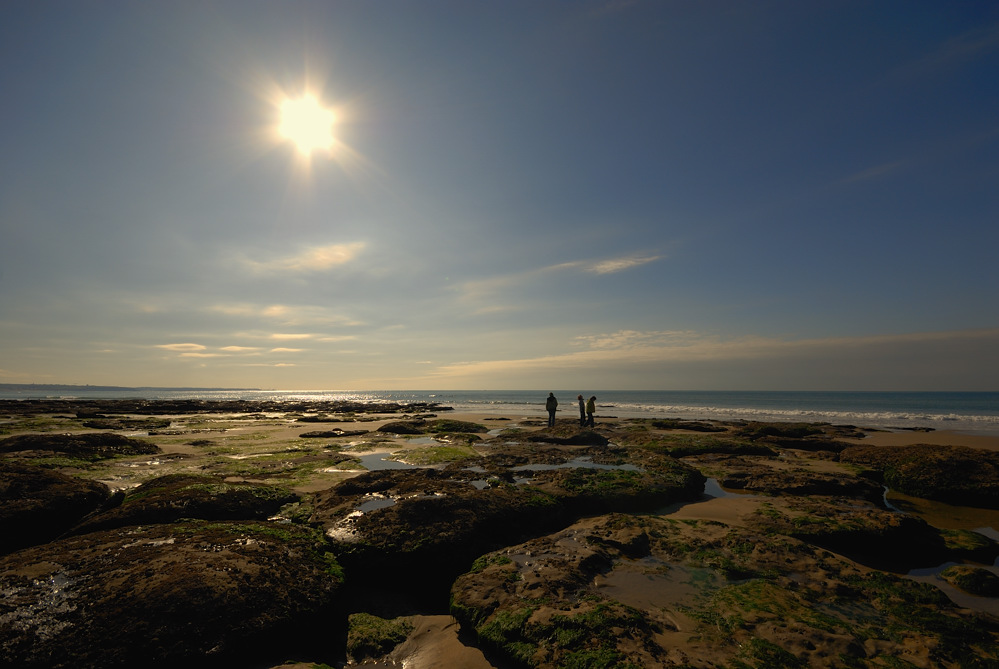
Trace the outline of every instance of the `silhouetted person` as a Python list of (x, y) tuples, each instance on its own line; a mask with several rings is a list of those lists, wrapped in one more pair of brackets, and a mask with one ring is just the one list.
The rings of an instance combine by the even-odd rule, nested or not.
[(550, 393), (546, 401), (546, 407), (549, 416), (548, 421), (548, 427), (554, 427), (555, 423), (555, 416), (558, 402), (553, 393)]
[(580, 393), (577, 397), (579, 407), (580, 421), (580, 427), (585, 427), (586, 423), (585, 405), (584, 398)]
[(596, 397), (592, 395), (586, 403), (587, 425), (594, 428), (594, 421), (595, 405)]

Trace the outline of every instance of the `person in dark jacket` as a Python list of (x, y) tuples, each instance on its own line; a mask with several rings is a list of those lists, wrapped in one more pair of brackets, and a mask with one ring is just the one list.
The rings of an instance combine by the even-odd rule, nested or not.
[(594, 421), (595, 405), (596, 397), (592, 395), (586, 403), (587, 423), (589, 427), (594, 427)]
[(577, 397), (579, 407), (580, 421), (580, 427), (585, 427), (586, 423), (585, 403), (584, 398), (580, 393)]
[(552, 392), (549, 395), (546, 401), (546, 409), (549, 415), (548, 422), (548, 427), (554, 427), (555, 423), (555, 416), (558, 403), (557, 399)]

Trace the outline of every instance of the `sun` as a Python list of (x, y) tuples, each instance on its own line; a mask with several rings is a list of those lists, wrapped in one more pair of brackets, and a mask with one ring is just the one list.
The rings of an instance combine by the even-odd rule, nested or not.
[(332, 127), (335, 119), (332, 111), (321, 106), (316, 97), (306, 96), (299, 99), (286, 99), (281, 106), (281, 121), (279, 130), (282, 136), (292, 141), (301, 153), (307, 156), (318, 150), (330, 150), (334, 143)]

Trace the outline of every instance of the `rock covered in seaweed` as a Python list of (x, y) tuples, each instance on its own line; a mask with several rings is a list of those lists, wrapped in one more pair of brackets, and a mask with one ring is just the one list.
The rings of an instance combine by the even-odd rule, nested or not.
[(877, 507), (871, 503), (844, 497), (785, 497), (771, 499), (748, 519), (749, 524), (762, 532), (789, 536), (845, 555), (859, 562), (876, 568), (902, 572), (929, 563), (934, 564), (957, 555), (961, 551), (951, 551), (941, 531), (917, 517)]
[(583, 515), (616, 510), (651, 509), (681, 500), (696, 500), (703, 492), (704, 477), (694, 469), (671, 458), (649, 452), (620, 450), (610, 457), (605, 449), (568, 451), (554, 448), (526, 453), (518, 452), (468, 460), (444, 469), (390, 470), (364, 473), (318, 493), (313, 500), (314, 511), (311, 522), (321, 525), (338, 546), (337, 551), (348, 570), (384, 569), (389, 566), (443, 574), (465, 567), (476, 556), (491, 549), (559, 528)]
[(960, 446), (946, 446), (918, 444), (910, 446), (853, 446), (839, 453), (841, 461), (871, 467), (880, 471), (887, 486), (904, 494), (961, 505), (999, 509), (999, 452)]
[(67, 538), (0, 557), (0, 654), (5, 666), (32, 668), (223, 666), (268, 654), (267, 645), (287, 634), (307, 636), (334, 600), (341, 585), (340, 569), (317, 532), (298, 526), (268, 523), (191, 521), (180, 523), (121, 528)]
[(0, 461), (0, 554), (54, 539), (74, 525), (83, 517), (101, 508), (111, 498), (111, 491), (103, 483), (76, 478), (32, 464)]
[[(584, 519), (563, 531), (483, 555), (453, 584), (451, 612), (482, 646), (521, 666), (543, 669), (574, 666), (679, 666), (702, 669), (721, 667), (964, 666), (969, 657), (983, 663), (999, 661), (999, 626), (952, 605), (936, 587), (864, 569), (849, 561), (795, 539), (707, 521), (680, 521), (662, 517), (613, 515)], [(883, 641), (889, 629), (892, 642)]]
[(212, 520), (263, 520), (275, 514), (283, 506), (299, 499), (295, 493), (278, 486), (244, 482), (228, 482), (217, 476), (185, 474), (173, 474), (150, 480), (125, 494), (120, 506), (90, 517), (71, 531), (75, 534), (124, 526), (174, 522), (184, 518)]
[(23, 434), (0, 440), (0, 453), (14, 453), (23, 454), (33, 452), (59, 452), (81, 459), (99, 460), (126, 455), (152, 454), (161, 452), (158, 446), (113, 433), (96, 432), (94, 433), (68, 434)]

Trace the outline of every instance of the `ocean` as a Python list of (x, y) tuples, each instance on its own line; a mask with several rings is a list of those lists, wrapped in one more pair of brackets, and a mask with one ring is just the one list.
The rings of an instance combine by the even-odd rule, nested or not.
[[(597, 396), (598, 416), (695, 419), (824, 422), (879, 428), (929, 428), (999, 436), (999, 392), (789, 391), (648, 391), (550, 390), (559, 398), (560, 410), (575, 416), (577, 394)], [(544, 402), (549, 390), (480, 390), (344, 391), (169, 388), (131, 388), (80, 386), (0, 386), (0, 399), (88, 398), (97, 399), (132, 398), (158, 399), (333, 400), (337, 399), (376, 402), (434, 402), (452, 407), (458, 412), (506, 414), (512, 417), (545, 415)]]

